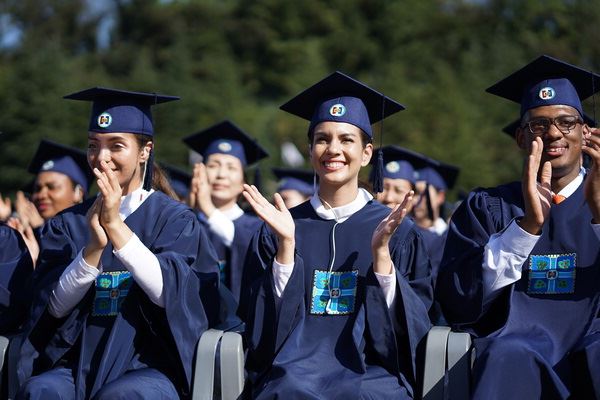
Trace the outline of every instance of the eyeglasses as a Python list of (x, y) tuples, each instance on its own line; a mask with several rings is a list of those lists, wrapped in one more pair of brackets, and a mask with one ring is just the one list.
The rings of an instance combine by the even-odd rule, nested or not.
[(546, 134), (550, 130), (550, 126), (553, 125), (563, 134), (568, 134), (579, 123), (583, 124), (583, 120), (577, 116), (567, 115), (563, 115), (552, 119), (550, 118), (537, 118), (524, 123), (522, 127), (527, 126), (532, 134), (537, 135), (541, 135)]

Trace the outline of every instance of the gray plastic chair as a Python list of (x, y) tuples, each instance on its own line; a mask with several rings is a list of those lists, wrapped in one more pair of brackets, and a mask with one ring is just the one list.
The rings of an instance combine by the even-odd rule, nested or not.
[(470, 387), (470, 375), (474, 353), (471, 349), (471, 339), (469, 334), (465, 333), (452, 332), (449, 327), (434, 326), (429, 332), (426, 341), (425, 359), (423, 369), (423, 384), (422, 391), (424, 400), (450, 399), (454, 400), (469, 399)]
[[(237, 399), (243, 391), (244, 385), (244, 354), (241, 334), (234, 332), (225, 332), (211, 328), (203, 334), (198, 343), (196, 354), (192, 391), (192, 400), (211, 400), (215, 399), (230, 400)], [(220, 384), (215, 389), (215, 376), (220, 376)], [(215, 368), (219, 369), (216, 374)]]
[(7, 356), (8, 347), (10, 342), (9, 339), (3, 336), (0, 336), (0, 393), (3, 393), (5, 382), (3, 382), (4, 370), (5, 361)]

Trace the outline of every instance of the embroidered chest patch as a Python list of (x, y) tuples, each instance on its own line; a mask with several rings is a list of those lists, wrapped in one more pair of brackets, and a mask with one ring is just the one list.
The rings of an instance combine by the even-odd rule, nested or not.
[(322, 270), (314, 270), (310, 312), (312, 314), (321, 315), (325, 314), (334, 315), (345, 315), (353, 313), (355, 308), (358, 274), (358, 270), (348, 271), (331, 272)]
[(116, 316), (120, 310), (122, 303), (125, 299), (133, 283), (133, 279), (129, 271), (117, 271), (113, 272), (105, 272), (100, 274), (96, 279), (96, 290), (92, 315), (95, 316)]
[(569, 254), (547, 255), (534, 255), (530, 256), (529, 277), (528, 288), (527, 292), (530, 294), (566, 294), (573, 293), (575, 289), (576, 257), (574, 252)]

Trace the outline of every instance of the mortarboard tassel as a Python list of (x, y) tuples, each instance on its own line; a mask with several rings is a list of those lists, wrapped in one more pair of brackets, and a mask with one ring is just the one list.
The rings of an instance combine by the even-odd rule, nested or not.
[(377, 161), (375, 167), (373, 177), (373, 189), (375, 193), (383, 192), (383, 153), (381, 149), (378, 149)]
[(384, 167), (382, 147), (383, 145), (383, 121), (385, 117), (385, 95), (382, 98), (381, 120), (380, 127), (380, 144), (377, 157), (377, 161), (375, 167), (373, 179), (373, 189), (375, 193), (379, 193), (383, 192), (383, 169)]
[(143, 188), (144, 190), (149, 191), (152, 189), (153, 171), (154, 158), (154, 154), (153, 150), (151, 150), (147, 161), (146, 161), (144, 177)]
[(254, 178), (253, 183), (256, 188), (260, 191), (262, 178), (260, 169), (257, 165), (255, 168), (254, 174)]

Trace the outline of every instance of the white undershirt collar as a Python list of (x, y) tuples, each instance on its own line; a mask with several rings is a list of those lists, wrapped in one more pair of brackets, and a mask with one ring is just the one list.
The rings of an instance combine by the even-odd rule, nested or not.
[(585, 168), (581, 167), (578, 176), (575, 178), (561, 190), (560, 190), (558, 194), (563, 196), (567, 198), (573, 194), (579, 187), (583, 181), (586, 174), (586, 172)]
[(233, 206), (226, 210), (219, 210), (225, 217), (232, 221), (236, 220), (244, 214), (244, 211), (239, 207), (240, 206), (236, 203), (235, 202)]
[(121, 197), (121, 204), (119, 210), (119, 214), (122, 220), (124, 220), (136, 210), (154, 191), (154, 189), (147, 191), (143, 189), (143, 185), (141, 187), (129, 194)]
[(317, 193), (313, 194), (310, 200), (311, 205), (319, 217), (328, 220), (335, 220), (340, 223), (346, 220), (356, 212), (363, 208), (367, 203), (373, 199), (373, 197), (369, 192), (362, 188), (358, 189), (357, 197), (351, 202), (342, 206), (331, 208), (326, 208), (321, 201)]

